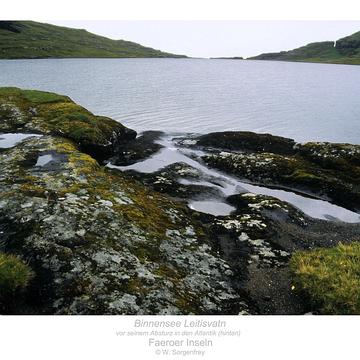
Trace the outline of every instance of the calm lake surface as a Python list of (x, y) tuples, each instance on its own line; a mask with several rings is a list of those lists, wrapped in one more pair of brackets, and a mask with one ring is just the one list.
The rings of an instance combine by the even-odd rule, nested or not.
[(248, 130), (258, 132), (266, 132), (293, 138), (299, 141), (318, 140), (340, 142), (360, 143), (360, 66), (254, 61), (191, 59), (49, 59), (45, 60), (0, 60), (0, 86), (14, 86), (51, 91), (67, 95), (96, 114), (109, 116), (136, 130), (156, 130), (206, 133), (213, 131), (236, 130)]

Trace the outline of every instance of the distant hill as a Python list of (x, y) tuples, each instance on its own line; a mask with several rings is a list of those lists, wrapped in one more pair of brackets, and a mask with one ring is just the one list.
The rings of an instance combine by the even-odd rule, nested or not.
[(169, 57), (174, 58), (187, 57), (183, 55), (177, 55), (156, 50), (133, 42), (122, 40), (113, 40), (108, 38), (93, 34), (85, 30), (75, 29), (30, 21), (0, 21), (0, 59), (44, 58), (146, 58), (150, 57), (161, 58), (165, 58)]
[(351, 64), (360, 64), (360, 31), (348, 36), (340, 39), (335, 42), (330, 41), (311, 43), (305, 46), (293, 50), (274, 53), (266, 53), (247, 59), (254, 60), (267, 60), (290, 61), (315, 62), (324, 63)]

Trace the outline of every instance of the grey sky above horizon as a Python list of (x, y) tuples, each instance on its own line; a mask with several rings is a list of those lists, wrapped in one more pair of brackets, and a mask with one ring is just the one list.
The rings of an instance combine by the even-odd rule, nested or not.
[(275, 52), (293, 49), (313, 42), (331, 40), (333, 41), (356, 32), (360, 30), (360, 21), (128, 21), (55, 21), (49, 20), (48, 23), (75, 28), (85, 29), (96, 34), (115, 39), (122, 39), (132, 41), (164, 51), (196, 57), (226, 57), (237, 56), (248, 57), (267, 52)]

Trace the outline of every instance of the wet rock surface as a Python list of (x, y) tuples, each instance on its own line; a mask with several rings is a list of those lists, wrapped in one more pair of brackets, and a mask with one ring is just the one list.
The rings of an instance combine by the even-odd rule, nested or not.
[(226, 216), (201, 215), (202, 222), (207, 225), (212, 233), (221, 255), (229, 264), (234, 272), (240, 276), (239, 288), (248, 298), (248, 303), (252, 305), (252, 312), (263, 314), (303, 314), (309, 311), (311, 307), (303, 295), (293, 291), (292, 276), (288, 263), (293, 253), (298, 250), (307, 250), (317, 247), (332, 247), (341, 242), (359, 241), (360, 228), (359, 224), (338, 223), (310, 218), (291, 205), (271, 197), (249, 193), (245, 193), (229, 197), (228, 201), (237, 208), (233, 214)]
[(127, 166), (133, 164), (137, 162), (145, 159), (159, 151), (163, 146), (156, 142), (156, 140), (159, 140), (164, 133), (159, 131), (146, 131), (134, 139), (128, 141), (117, 145), (114, 156), (109, 159), (112, 164), (118, 166)]
[(359, 211), (360, 197), (360, 146), (348, 144), (314, 143), (296, 144), (293, 140), (270, 135), (239, 132), (227, 132), (223, 133), (214, 133), (181, 140), (180, 144), (197, 148), (207, 148), (210, 152), (202, 157), (207, 165), (234, 175), (241, 179), (268, 186), (276, 186), (300, 191), (334, 203), (351, 210)]
[[(198, 158), (199, 168), (185, 163), (174, 163), (151, 173), (145, 173), (130, 171), (131, 175), (157, 191), (185, 201), (210, 198), (213, 200), (226, 198), (226, 202), (234, 208), (233, 212), (225, 216), (213, 216), (209, 214), (194, 212), (193, 217), (199, 219), (209, 231), (214, 245), (223, 259), (227, 261), (238, 280), (237, 289), (247, 301), (251, 313), (266, 314), (303, 314), (313, 310), (306, 297), (293, 289), (293, 277), (288, 265), (293, 252), (300, 250), (308, 250), (318, 247), (332, 247), (341, 242), (359, 241), (360, 227), (358, 223), (351, 224), (338, 221), (329, 221), (311, 218), (297, 208), (286, 202), (270, 196), (250, 193), (240, 188), (238, 194), (226, 197), (220, 186), (224, 185), (222, 177), (213, 177), (201, 170), (201, 158)], [(254, 156), (269, 155), (262, 153), (247, 152), (242, 153), (236, 152), (228, 153), (232, 156), (242, 156), (251, 160), (248, 171), (258, 171), (259, 175), (270, 178), (277, 175), (276, 169), (268, 169), (262, 164), (252, 160)], [(178, 140), (182, 146), (193, 148), (198, 146), (193, 138)], [(216, 149), (210, 149), (210, 156), (217, 156)], [(204, 184), (195, 188), (193, 184)], [(291, 159), (290, 155), (284, 155), (283, 157)], [(350, 157), (348, 161), (357, 162)]]
[(340, 242), (345, 243), (359, 240), (360, 224), (349, 224), (338, 222), (332, 222), (310, 218), (297, 209), (288, 204), (266, 196), (250, 194), (242, 194), (231, 197), (228, 201), (237, 206), (237, 213), (243, 215), (246, 211), (251, 218), (259, 217), (257, 222), (253, 222), (253, 227), (247, 226), (246, 230), (240, 234), (239, 238), (248, 243), (252, 250), (248, 271), (248, 276), (245, 288), (258, 306), (261, 313), (276, 314), (286, 313), (290, 314), (309, 312), (309, 306), (302, 296), (292, 290), (292, 275), (288, 267), (288, 261), (294, 252), (300, 250), (308, 250), (319, 247), (333, 247)]
[[(3, 313), (24, 314), (303, 314), (314, 310), (306, 297), (294, 290), (289, 261), (296, 251), (360, 241), (360, 223), (345, 223), (334, 217), (327, 220), (310, 217), (298, 208), (278, 198), (253, 192), (236, 179), (294, 190), (336, 203), (348, 209), (358, 210), (360, 146), (345, 144), (313, 143), (297, 144), (292, 140), (265, 134), (258, 135), (247, 132), (231, 132), (175, 137), (182, 150), (166, 147), (175, 143), (162, 143), (160, 132), (145, 132), (135, 139), (136, 133), (110, 119), (95, 116), (65, 97), (55, 94), (6, 88), (0, 90), (0, 134), (20, 133), (37, 134), (42, 136), (19, 139), (0, 151), (0, 254), (14, 255), (27, 264), (34, 275), (22, 296), (1, 307)], [(227, 206), (225, 213), (215, 214), (210, 211), (218, 205)], [(139, 171), (144, 160), (156, 158), (144, 172)], [(193, 210), (195, 202), (202, 202), (202, 212)], [(100, 166), (106, 157), (111, 158), (109, 167)], [(211, 168), (220, 169), (225, 173), (214, 172)], [(226, 178), (225, 172), (235, 176)], [(131, 164), (141, 164), (133, 169)]]
[[(67, 314), (138, 314), (237, 313), (247, 308), (233, 285), (233, 274), (228, 265), (213, 249), (202, 225), (190, 217), (186, 209), (120, 174), (114, 174), (109, 170), (104, 170), (89, 156), (78, 151), (73, 142), (64, 139), (44, 136), (38, 139), (29, 139), (0, 155), (2, 170), (0, 177), (0, 212), (1, 224), (6, 224), (6, 230), (1, 233), (3, 251), (19, 255), (29, 263), (36, 273), (30, 292), (27, 311), (40, 311), (44, 313)], [(43, 166), (35, 166), (38, 158), (44, 154), (52, 154), (54, 159)]]
[(163, 168), (153, 173), (146, 174), (133, 171), (126, 171), (129, 175), (154, 189), (156, 191), (169, 195), (174, 198), (180, 200), (198, 200), (219, 198), (224, 198), (225, 196), (220, 189), (209, 186), (207, 182), (217, 183), (218, 179), (209, 177), (198, 169), (185, 163), (174, 163)]

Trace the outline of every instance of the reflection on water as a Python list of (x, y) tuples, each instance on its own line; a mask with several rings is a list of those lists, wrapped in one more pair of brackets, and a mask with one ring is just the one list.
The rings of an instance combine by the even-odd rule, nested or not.
[[(212, 187), (219, 189), (227, 196), (240, 193), (248, 192), (259, 194), (272, 196), (293, 205), (311, 217), (327, 220), (340, 220), (346, 222), (353, 223), (360, 222), (360, 215), (356, 213), (326, 201), (303, 196), (293, 192), (285, 190), (269, 188), (262, 186), (258, 186), (240, 181), (234, 177), (225, 174), (216, 170), (211, 169), (190, 157), (200, 156), (204, 154), (203, 151), (178, 149), (172, 140), (173, 136), (167, 136), (157, 142), (164, 146), (158, 153), (143, 161), (127, 166), (116, 166), (109, 163), (107, 166), (111, 168), (116, 168), (120, 170), (133, 170), (145, 173), (151, 173), (159, 170), (173, 163), (182, 162), (198, 169), (203, 175), (200, 181), (196, 180), (180, 179), (179, 182), (185, 185), (197, 184)], [(216, 198), (203, 201), (190, 201), (189, 206), (197, 211), (206, 212), (215, 215), (228, 215), (235, 208)], [(216, 184), (213, 182), (216, 178)]]

